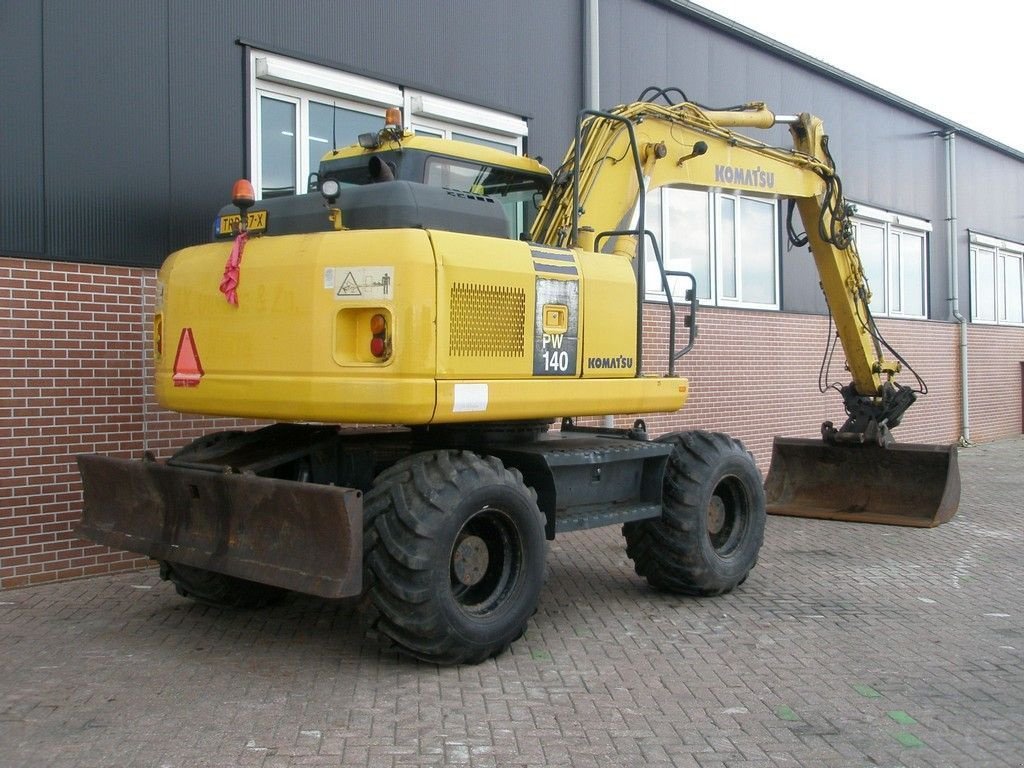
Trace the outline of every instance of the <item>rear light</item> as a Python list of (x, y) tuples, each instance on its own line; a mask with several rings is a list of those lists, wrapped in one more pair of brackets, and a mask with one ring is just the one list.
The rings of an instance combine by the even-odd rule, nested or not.
[(390, 355), (390, 342), (388, 336), (388, 327), (386, 318), (382, 313), (377, 313), (372, 316), (370, 320), (370, 329), (372, 336), (370, 343), (370, 352), (373, 357), (379, 360), (387, 359)]

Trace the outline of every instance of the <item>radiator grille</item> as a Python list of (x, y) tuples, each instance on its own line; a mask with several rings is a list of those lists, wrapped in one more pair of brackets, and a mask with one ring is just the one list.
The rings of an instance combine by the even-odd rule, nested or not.
[(525, 312), (526, 301), (525, 290), (517, 288), (460, 283), (454, 283), (451, 287), (450, 356), (477, 357), (524, 357)]

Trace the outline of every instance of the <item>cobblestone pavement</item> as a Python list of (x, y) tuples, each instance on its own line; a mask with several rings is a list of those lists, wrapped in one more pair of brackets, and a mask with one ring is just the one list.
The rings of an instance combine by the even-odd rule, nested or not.
[(0, 592), (0, 766), (170, 766), (576, 766), (1022, 766), (1024, 753), (1024, 440), (1011, 440), (962, 450), (963, 500), (958, 517), (938, 530), (918, 530), (770, 518), (760, 564), (740, 590), (718, 599), (686, 599), (654, 592), (634, 575), (617, 528), (567, 535), (552, 544), (548, 583), (528, 632), (506, 655), (478, 666), (443, 669), (402, 659), (365, 633), (353, 602), (331, 602), (295, 596), (278, 608), (234, 613), (202, 607), (179, 597), (151, 571)]

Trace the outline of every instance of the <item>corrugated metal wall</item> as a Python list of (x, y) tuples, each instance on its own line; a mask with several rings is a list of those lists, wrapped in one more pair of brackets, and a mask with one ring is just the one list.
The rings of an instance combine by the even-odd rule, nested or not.
[(42, 173), (43, 165), (43, 139), (42, 24), (41, 1), (30, 2), (8, 2), (0, 6), (0, 82), (0, 251), (30, 255), (43, 254), (45, 250)]
[(556, 162), (569, 140), (581, 93), (580, 16), (578, 0), (560, 0), (531, 6), (528, 13), (504, 0), (454, 0), (442, 3), (389, 1), (366, 4), (327, 2), (282, 3), (271, 0), (180, 0), (114, 0), (86, 5), (72, 0), (44, 0), (0, 5), (0, 50), (5, 74), (0, 86), (0, 252), (61, 260), (156, 266), (171, 249), (207, 238), (212, 216), (223, 202), (232, 182), (246, 171), (247, 149), (245, 50), (239, 39), (273, 50), (532, 118), (529, 150)]
[(159, 0), (112, 0), (87, 7), (90, 15), (84, 16), (81, 2), (44, 2), (43, 24), (44, 190), (48, 256), (60, 259), (109, 263), (155, 263), (167, 249), (166, 203), (169, 177), (168, 132), (166, 3)]

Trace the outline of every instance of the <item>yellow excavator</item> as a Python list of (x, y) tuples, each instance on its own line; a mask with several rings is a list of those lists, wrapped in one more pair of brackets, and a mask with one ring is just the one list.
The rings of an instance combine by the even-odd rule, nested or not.
[[(689, 595), (720, 595), (742, 583), (758, 559), (767, 511), (852, 521), (932, 527), (953, 517), (960, 497), (955, 447), (894, 444), (891, 433), (917, 394), (895, 380), (904, 365), (879, 336), (869, 309), (869, 291), (821, 121), (809, 115), (777, 116), (759, 103), (714, 111), (690, 102), (676, 89), (650, 89), (634, 104), (581, 114), (574, 143), (554, 175), (536, 161), (475, 144), (417, 136), (389, 109), (385, 127), (324, 156), (305, 193), (257, 201), (244, 180), (216, 219), (213, 241), (171, 254), (160, 272), (153, 332), (156, 396), (163, 406), (177, 411), (268, 420), (266, 427), (204, 435), (164, 461), (79, 456), (84, 492), (81, 534), (98, 542), (154, 557), (181, 594), (216, 605), (259, 606), (292, 590), (332, 598), (364, 595), (380, 632), (406, 654), (439, 664), (476, 663), (499, 653), (522, 634), (539, 600), (548, 541), (561, 532), (620, 524), (636, 572), (656, 588)], [(849, 419), (839, 428), (826, 423), (820, 440), (776, 439), (767, 484), (744, 445), (725, 434), (696, 430), (651, 438), (642, 419), (620, 429), (577, 417), (674, 412), (687, 401), (688, 383), (675, 364), (696, 341), (698, 300), (694, 275), (666, 269), (656, 240), (645, 224), (645, 195), (664, 185), (723, 189), (795, 202), (852, 380), (841, 389)], [(649, 269), (668, 297), (670, 349), (652, 361), (640, 328)], [(794, 148), (775, 148), (736, 131), (788, 124)], [(677, 303), (672, 287), (690, 285)]]

